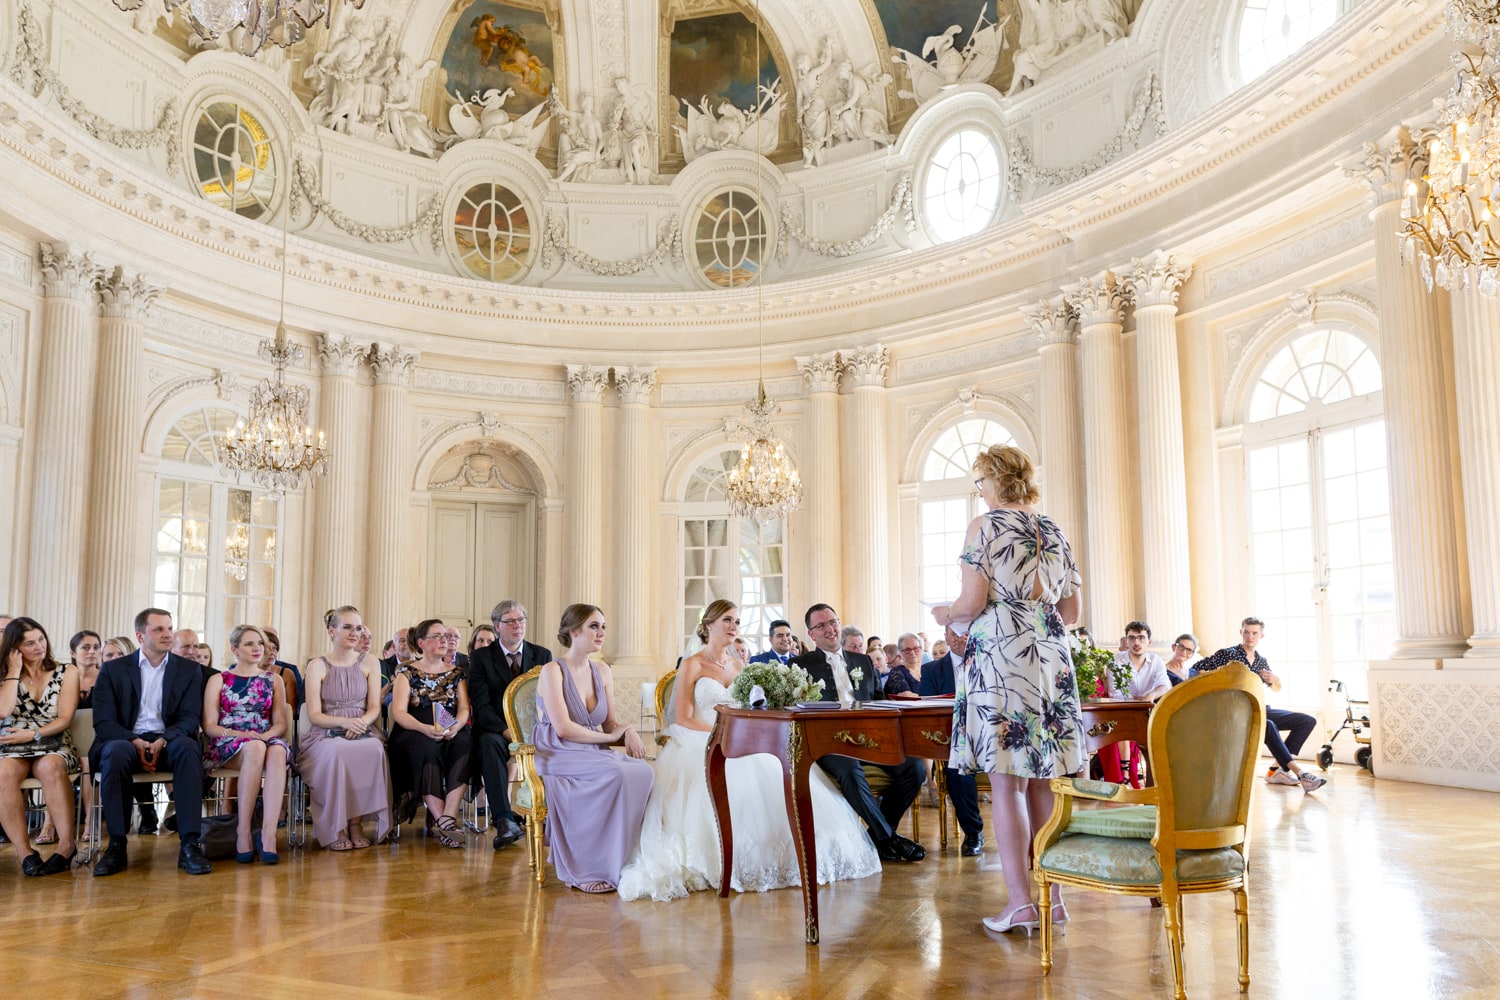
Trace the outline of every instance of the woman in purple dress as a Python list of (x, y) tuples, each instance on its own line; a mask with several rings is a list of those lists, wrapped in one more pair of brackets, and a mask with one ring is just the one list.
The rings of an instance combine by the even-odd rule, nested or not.
[[(533, 733), (537, 770), (543, 779), (549, 807), (545, 833), (558, 879), (588, 893), (614, 892), (624, 864), (636, 845), (653, 782), (652, 766), (644, 760), (645, 748), (636, 730), (615, 720), (612, 674), (607, 664), (595, 659), (603, 646), (606, 624), (601, 610), (593, 605), (573, 604), (564, 611), (557, 637), (566, 650), (560, 658), (542, 666), (537, 691), (537, 720)], [(615, 754), (609, 747), (620, 744), (627, 755)]]
[[(279, 674), (268, 672), (267, 645), (263, 631), (254, 625), (239, 625), (230, 634), (230, 646), (236, 662), (230, 670), (211, 675), (204, 689), (203, 731), (208, 738), (203, 761), (207, 770), (229, 767), (239, 767), (236, 848), (236, 861), (250, 864), (258, 852), (266, 864), (277, 864), (276, 833), (286, 786), (290, 748), (283, 738), (288, 721), (285, 690)], [(262, 829), (252, 835), (253, 814), (257, 798), (264, 797)]]

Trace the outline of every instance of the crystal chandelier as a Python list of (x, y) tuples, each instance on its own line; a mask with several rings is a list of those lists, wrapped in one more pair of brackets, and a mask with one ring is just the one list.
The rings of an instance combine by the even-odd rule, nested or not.
[[(306, 29), (329, 17), (329, 4), (321, 0), (162, 0), (167, 14), (182, 8), (193, 29), (204, 40), (213, 41), (225, 32), (243, 26), (244, 32), (236, 45), (243, 54), (253, 57), (267, 41), (284, 48), (293, 45), (305, 37)], [(137, 11), (152, 0), (113, 0), (116, 7), (125, 12)], [(355, 9), (361, 8), (365, 0), (343, 0)]]
[(244, 475), (266, 490), (269, 500), (279, 501), (288, 490), (298, 489), (309, 476), (325, 474), (329, 457), (323, 432), (315, 432), (308, 421), (309, 397), (305, 387), (287, 385), (284, 376), (288, 366), (303, 356), (302, 348), (290, 344), (284, 324), (287, 232), (284, 220), (280, 314), (274, 342), (261, 341), (259, 354), (274, 365), (273, 377), (258, 384), (252, 393), (249, 421), (241, 421), (227, 431), (221, 447), (221, 460), (225, 474), (234, 474), (237, 482)]
[(1500, 234), (1496, 227), (1496, 214), (1500, 212), (1500, 39), (1500, 0), (1450, 0), (1447, 11), (1449, 31), (1463, 48), (1452, 55), (1458, 80), (1441, 105), (1439, 129), (1429, 142), (1427, 170), (1420, 182), (1408, 181), (1402, 206), (1404, 256), (1408, 263), (1417, 262), (1429, 288), (1435, 284), (1454, 291), (1477, 285), (1484, 295), (1500, 296)]

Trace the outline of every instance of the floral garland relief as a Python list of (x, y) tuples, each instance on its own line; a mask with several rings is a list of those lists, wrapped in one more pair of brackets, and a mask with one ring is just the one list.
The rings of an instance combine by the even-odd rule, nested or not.
[(683, 255), (680, 222), (674, 217), (664, 224), (656, 246), (651, 250), (631, 258), (615, 261), (606, 261), (582, 252), (568, 242), (566, 224), (559, 215), (548, 215), (544, 226), (541, 261), (542, 267), (551, 268), (558, 256), (569, 263), (594, 275), (620, 277), (633, 275), (660, 264), (676, 265), (681, 263)]
[(884, 237), (900, 217), (908, 234), (915, 233), (917, 223), (911, 189), (912, 179), (909, 173), (901, 177), (892, 193), (891, 201), (887, 208), (863, 236), (845, 241), (824, 241), (808, 235), (793, 210), (787, 205), (782, 205), (781, 222), (777, 236), (776, 254), (778, 262), (785, 263), (789, 252), (788, 241), (794, 238), (803, 248), (822, 256), (840, 258), (853, 256), (868, 249)]
[(293, 163), (291, 192), (293, 213), (297, 211), (304, 197), (311, 208), (310, 222), (320, 213), (327, 217), (332, 224), (344, 232), (369, 242), (391, 244), (405, 241), (424, 231), (429, 231), (434, 250), (441, 251), (443, 231), (439, 223), (441, 212), (440, 198), (434, 196), (429, 199), (417, 219), (400, 227), (378, 227), (362, 223), (339, 210), (321, 194), (315, 174), (300, 156)]
[(1016, 138), (1009, 166), (1008, 180), (1012, 193), (1020, 197), (1022, 184), (1029, 181), (1038, 186), (1057, 186), (1077, 181), (1119, 158), (1128, 144), (1133, 145), (1137, 143), (1149, 115), (1158, 137), (1168, 132), (1159, 81), (1153, 72), (1148, 77), (1131, 113), (1122, 127), (1100, 150), (1087, 160), (1064, 168), (1040, 167), (1032, 160), (1029, 145), (1023, 137)]

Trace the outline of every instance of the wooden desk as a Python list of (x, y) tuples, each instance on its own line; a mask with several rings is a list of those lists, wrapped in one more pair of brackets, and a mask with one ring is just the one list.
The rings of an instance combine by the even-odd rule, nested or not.
[(1122, 699), (1104, 699), (1081, 703), (1086, 749), (1090, 756), (1106, 747), (1126, 741), (1135, 743), (1139, 747), (1146, 770), (1146, 784), (1151, 784), (1151, 767), (1146, 745), (1151, 710), (1155, 707), (1153, 702)]
[(722, 863), (720, 896), (729, 896), (733, 864), (733, 839), (724, 760), (759, 753), (773, 754), (781, 761), (784, 773), (787, 814), (796, 850), (804, 900), (806, 943), (819, 943), (817, 903), (817, 860), (808, 771), (818, 758), (835, 753), (869, 762), (894, 765), (910, 756), (926, 758), (947, 757), (953, 710), (951, 700), (946, 705), (914, 704), (910, 707), (846, 710), (795, 709), (775, 711), (719, 707), (707, 751), (707, 778), (721, 840)]

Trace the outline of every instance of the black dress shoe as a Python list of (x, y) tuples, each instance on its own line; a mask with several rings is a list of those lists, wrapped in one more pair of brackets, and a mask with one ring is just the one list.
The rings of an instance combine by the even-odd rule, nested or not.
[(178, 826), (176, 813), (166, 818), (162, 825), (165, 830), (172, 833), (178, 832)]
[(896, 851), (902, 855), (902, 860), (912, 862), (923, 860), (926, 855), (925, 847), (916, 842), (897, 834), (893, 834), (891, 841)]
[(43, 863), (41, 874), (46, 875), (60, 874), (68, 871), (72, 866), (77, 856), (77, 849), (75, 848), (71, 855), (63, 856), (60, 852), (56, 852)]
[(493, 849), (498, 850), (520, 839), (524, 835), (524, 830), (518, 824), (506, 818), (498, 826), (498, 831), (493, 840)]
[(961, 848), (961, 855), (966, 857), (973, 856), (978, 856), (982, 854), (983, 839), (982, 834), (978, 833), (966, 834), (963, 840)]
[(907, 859), (902, 852), (898, 850), (894, 842), (890, 840), (876, 842), (877, 854), (882, 862), (905, 862)]
[(139, 835), (148, 836), (156, 834), (159, 824), (158, 815), (153, 806), (139, 806), (140, 819), (137, 831)]
[(210, 873), (212, 869), (211, 865), (205, 855), (201, 843), (197, 838), (183, 840), (179, 850), (178, 867), (191, 875), (202, 875)]
[(125, 842), (111, 840), (93, 870), (95, 876), (108, 876), (116, 874), (126, 869), (128, 865), (128, 856)]
[(38, 852), (33, 852), (22, 859), (21, 866), (23, 874), (28, 877), (38, 877), (45, 874), (45, 867), (42, 859)]

